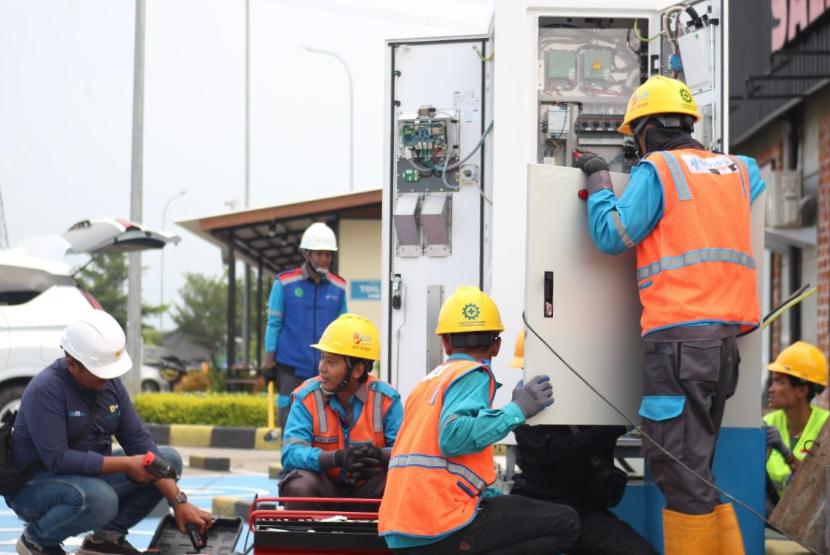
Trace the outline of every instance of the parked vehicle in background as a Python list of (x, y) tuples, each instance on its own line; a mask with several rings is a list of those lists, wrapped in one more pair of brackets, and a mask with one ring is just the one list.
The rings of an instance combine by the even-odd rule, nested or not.
[(185, 362), (171, 351), (162, 347), (152, 346), (145, 346), (143, 352), (141, 374), (141, 391), (146, 392), (172, 391), (175, 387), (187, 373), (187, 366)]
[[(108, 219), (104, 220), (86, 220), (73, 225), (65, 234), (41, 236), (24, 241), (14, 249), (0, 250), (0, 416), (9, 410), (15, 410), (27, 383), (35, 374), (62, 355), (60, 340), (62, 330), (82, 312), (102, 308), (92, 295), (78, 287), (73, 277), (76, 269), (62, 258), (68, 254), (117, 253), (162, 248), (169, 243), (178, 243), (179, 237), (146, 230), (141, 226), (124, 220)], [(169, 389), (170, 381), (159, 367), (147, 365), (147, 387), (158, 385), (160, 391)], [(145, 380), (145, 372), (142, 368), (142, 384)]]

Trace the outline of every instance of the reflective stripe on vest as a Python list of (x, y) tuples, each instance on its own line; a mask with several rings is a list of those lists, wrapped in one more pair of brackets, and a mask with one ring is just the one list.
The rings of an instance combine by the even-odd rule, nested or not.
[(662, 158), (667, 165), (677, 190), (678, 200), (683, 201), (691, 200), (692, 196), (685, 175), (680, 167), (678, 160), (668, 151), (659, 151), (654, 153), (656, 155)]
[(319, 389), (315, 389), (313, 393), (316, 407), (316, 414), (318, 422), (318, 428), (321, 433), (326, 433), (328, 430), (326, 414), (325, 400), (322, 391)]
[(737, 326), (740, 333), (746, 333), (756, 328), (760, 319), (760, 307), (757, 294), (756, 261), (752, 254), (750, 196), (748, 189), (748, 172), (743, 161), (735, 157), (693, 149), (677, 150), (651, 153), (644, 161), (655, 168), (662, 191), (663, 203), (662, 217), (648, 235), (636, 247), (638, 289), (643, 309), (641, 323), (643, 335), (655, 331), (683, 325), (718, 323)]
[(492, 445), (474, 453), (451, 457), (444, 456), (439, 444), (441, 416), (446, 390), (455, 382), (472, 372), (485, 371), (489, 378), (488, 394), (491, 407), (495, 392), (495, 379), (490, 369), (480, 362), (461, 358), (453, 358), (439, 366), (420, 381), (408, 396), (402, 424), (393, 447), (383, 500), (379, 512), (378, 529), (380, 535), (397, 534), (421, 538), (438, 537), (467, 525), (476, 516), (481, 492), (495, 480), (495, 475)]
[(748, 254), (728, 249), (708, 248), (684, 253), (678, 256), (664, 258), (637, 270), (637, 280), (641, 281), (666, 270), (674, 270), (695, 264), (706, 262), (727, 262), (741, 265), (754, 270), (756, 266), (754, 258)]
[(451, 462), (447, 458), (443, 457), (432, 456), (416, 454), (406, 455), (395, 456), (391, 458), (389, 468), (397, 468), (411, 466), (416, 466), (433, 469), (442, 469), (462, 477), (473, 485), (477, 491), (482, 492), (487, 486), (487, 482), (481, 478), (468, 468), (463, 465)]

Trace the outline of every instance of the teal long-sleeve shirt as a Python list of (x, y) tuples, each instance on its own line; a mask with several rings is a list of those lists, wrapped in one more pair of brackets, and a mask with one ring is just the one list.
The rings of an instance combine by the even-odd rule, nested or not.
[[(450, 385), (446, 391), (439, 421), (439, 446), (443, 455), (449, 458), (477, 452), (507, 436), (509, 432), (524, 423), (526, 419), (520, 407), (515, 402), (510, 402), (500, 409), (492, 409), (489, 394), (490, 377), (486, 371), (472, 371)], [(383, 537), (390, 549), (402, 549), (430, 544), (439, 541), (447, 535), (429, 538), (416, 538), (400, 534), (389, 534)], [(458, 354), (449, 356), (450, 359), (476, 360), (466, 355)]]

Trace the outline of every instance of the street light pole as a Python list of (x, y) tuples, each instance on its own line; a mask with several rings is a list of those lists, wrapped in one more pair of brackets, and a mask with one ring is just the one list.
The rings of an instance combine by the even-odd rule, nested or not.
[(351, 72), (347, 63), (340, 55), (332, 51), (319, 49), (306, 46), (302, 46), (303, 49), (309, 52), (330, 56), (336, 59), (343, 67), (346, 73), (348, 85), (349, 103), (349, 190), (354, 191), (354, 105), (353, 82)]
[[(187, 193), (186, 189), (185, 189), (168, 199), (163, 210), (161, 222), (161, 231), (164, 232), (165, 228), (167, 211), (171, 203), (175, 200), (185, 195)], [(164, 305), (164, 261), (165, 249), (161, 248), (160, 275), (160, 299), (159, 303), (160, 307)], [(164, 310), (159, 313), (159, 331), (161, 332), (163, 328)]]

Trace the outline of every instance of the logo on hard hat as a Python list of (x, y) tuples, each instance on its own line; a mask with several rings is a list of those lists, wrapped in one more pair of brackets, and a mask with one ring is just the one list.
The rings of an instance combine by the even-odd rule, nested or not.
[(681, 98), (684, 102), (688, 104), (692, 103), (693, 99), (691, 94), (687, 89), (683, 88), (681, 88), (679, 92), (679, 94)]
[(462, 312), (463, 317), (469, 320), (474, 320), (478, 318), (480, 314), (480, 309), (477, 305), (473, 303), (469, 303), (463, 307)]
[(121, 355), (123, 351), (123, 349), (120, 349), (116, 351), (114, 355), (114, 360), (118, 360)]
[(362, 335), (358, 332), (354, 332), (353, 337), (353, 347), (359, 349), (364, 350), (368, 350), (371, 348), (372, 338), (370, 335)]

